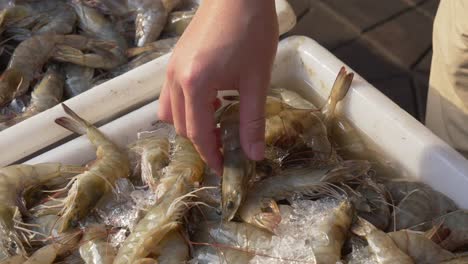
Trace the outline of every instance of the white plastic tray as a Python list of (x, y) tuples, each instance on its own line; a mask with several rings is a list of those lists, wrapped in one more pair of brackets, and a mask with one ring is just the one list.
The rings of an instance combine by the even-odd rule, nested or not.
[[(452, 198), (461, 206), (468, 209), (468, 161), (449, 146), (433, 134), (420, 123), (390, 100), (362, 78), (357, 73), (349, 94), (339, 110), (372, 141), (391, 160), (400, 168), (405, 177), (414, 178), (423, 181)], [(273, 71), (272, 84), (293, 89), (316, 102), (322, 100), (328, 96), (330, 89), (338, 71), (345, 64), (310, 38), (295, 36), (281, 40)], [(149, 129), (156, 120), (157, 102), (154, 102), (108, 124), (102, 127), (103, 131), (119, 144), (124, 145), (135, 139), (137, 132)], [(81, 163), (86, 162), (94, 157), (94, 151), (85, 139), (81, 137), (43, 154), (27, 162), (31, 164), (41, 162), (60, 161), (68, 163)], [(46, 124), (54, 129), (64, 130), (51, 122)], [(157, 63), (164, 64), (167, 59), (161, 58)], [(162, 65), (156, 74), (163, 75)], [(76, 109), (81, 115), (83, 109)]]
[[(164, 79), (164, 68), (169, 58), (169, 54), (145, 64), (122, 75), (93, 88), (64, 102), (92, 123), (105, 123), (140, 106), (158, 98)], [(62, 113), (60, 106), (56, 106), (7, 129), (0, 132), (0, 166), (8, 165), (30, 156), (45, 149), (70, 135), (70, 132), (53, 125), (53, 121)], [(296, 17), (289, 3), (285, 0), (276, 0), (275, 3), (280, 30), (280, 34), (286, 33), (296, 25)]]

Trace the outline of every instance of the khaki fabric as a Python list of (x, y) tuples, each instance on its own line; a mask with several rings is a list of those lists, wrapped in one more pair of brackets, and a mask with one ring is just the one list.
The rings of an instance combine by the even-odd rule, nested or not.
[(431, 69), (426, 116), (426, 126), (445, 141), (463, 154), (468, 153), (468, 0), (441, 0), (434, 22), (433, 39), (433, 55)]

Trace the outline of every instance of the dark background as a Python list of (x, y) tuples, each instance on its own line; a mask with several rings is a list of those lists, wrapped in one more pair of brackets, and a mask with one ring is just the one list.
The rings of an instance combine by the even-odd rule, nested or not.
[(312, 38), (328, 49), (406, 111), (422, 122), (424, 121), (428, 84), (432, 52), (432, 27), (435, 14), (440, 0), (288, 0), (295, 12), (298, 19), (297, 25), (282, 38), (293, 35), (304, 35)]

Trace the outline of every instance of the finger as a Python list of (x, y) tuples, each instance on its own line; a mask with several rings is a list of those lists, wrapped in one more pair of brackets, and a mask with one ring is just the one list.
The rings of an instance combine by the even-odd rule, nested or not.
[(253, 160), (262, 160), (264, 157), (265, 144), (264, 140), (265, 128), (265, 111), (266, 91), (268, 87), (268, 82), (263, 81), (260, 79), (255, 77), (253, 78), (245, 78), (241, 85), (239, 93), (240, 93), (240, 135), (242, 147), (249, 158)]
[(161, 92), (159, 99), (158, 116), (160, 120), (170, 123), (174, 123), (173, 122), (171, 107), (170, 92), (170, 88), (168, 85), (167, 81), (165, 81), (162, 89)]
[[(216, 138), (216, 130), (214, 118), (214, 109), (213, 104), (209, 94), (199, 94), (191, 94), (186, 96), (186, 119), (187, 135), (191, 140), (202, 158), (207, 164), (211, 168), (219, 175), (222, 175), (222, 161)], [(211, 98), (216, 97), (216, 91), (213, 90), (214, 94)]]
[(171, 109), (174, 126), (178, 135), (179, 135), (187, 137), (186, 128), (185, 103), (185, 100), (183, 92), (181, 87), (175, 82), (174, 81), (174, 85), (172, 85), (170, 93), (171, 103)]

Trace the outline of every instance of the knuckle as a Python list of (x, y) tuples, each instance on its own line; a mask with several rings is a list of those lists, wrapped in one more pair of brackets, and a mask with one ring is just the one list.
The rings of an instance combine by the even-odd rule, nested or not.
[(196, 95), (198, 88), (203, 86), (204, 76), (206, 74), (203, 70), (203, 66), (198, 62), (192, 62), (190, 66), (185, 69), (180, 77), (179, 81), (185, 92), (186, 92), (190, 95)]

